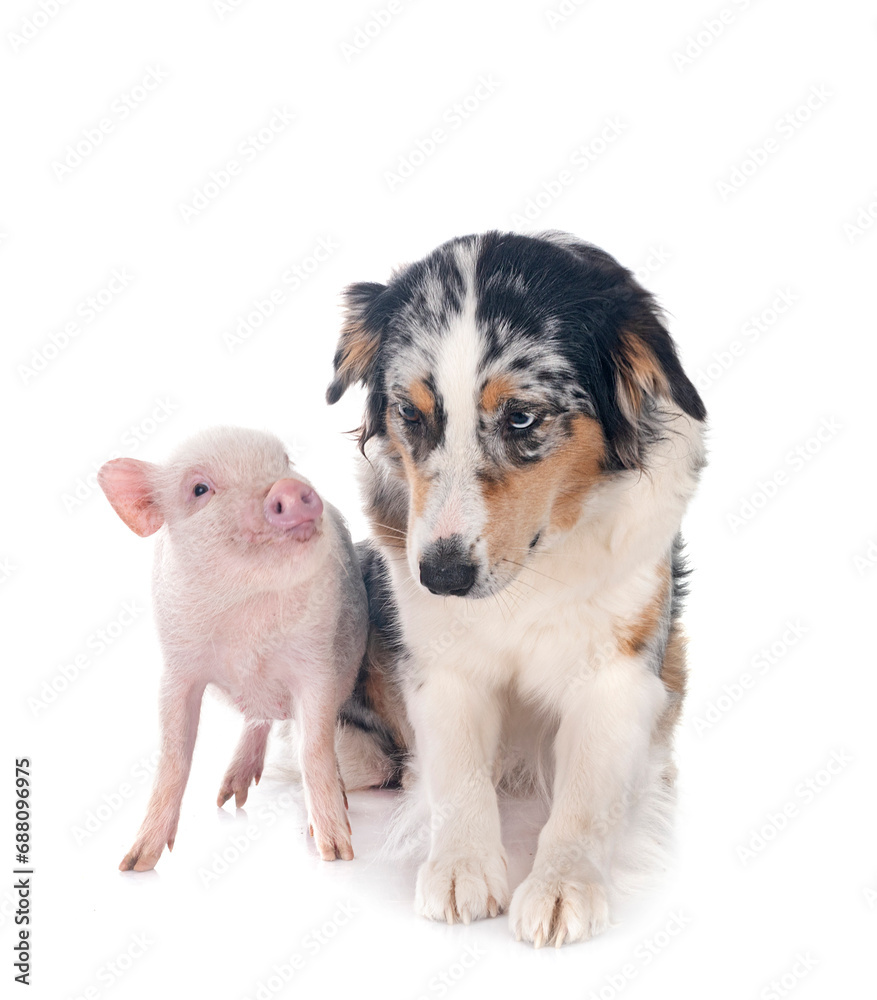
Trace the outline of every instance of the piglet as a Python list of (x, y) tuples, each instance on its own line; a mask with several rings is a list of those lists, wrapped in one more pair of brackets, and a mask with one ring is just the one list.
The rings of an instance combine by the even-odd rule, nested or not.
[(218, 427), (204, 432), (185, 443), (167, 464), (158, 465), (130, 458), (110, 460), (99, 470), (99, 484), (121, 519), (141, 537), (158, 532), (153, 577), (154, 610), (165, 663), (160, 696), (161, 758), (145, 820), (120, 870), (152, 870), (166, 845), (172, 849), (189, 772), (204, 690), (211, 684), (242, 712), (246, 724), (218, 794), (220, 807), (234, 794), (238, 808), (245, 803), (251, 781), (259, 782), (272, 720), (292, 719), (298, 733), (300, 764), (311, 833), (323, 860), (353, 859), (345, 796), (333, 749), (337, 710), (351, 692), (366, 643), (368, 601), (345, 521), (294, 468), (279, 439), (258, 431)]

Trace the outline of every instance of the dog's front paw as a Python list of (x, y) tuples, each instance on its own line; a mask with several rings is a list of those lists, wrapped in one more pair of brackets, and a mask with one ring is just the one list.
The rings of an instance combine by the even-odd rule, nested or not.
[(569, 879), (549, 879), (532, 874), (515, 890), (510, 909), (510, 925), (518, 941), (525, 940), (539, 947), (552, 941), (559, 948), (563, 943), (589, 939), (609, 927), (609, 909), (605, 887), (598, 882)]
[(509, 899), (506, 859), (500, 852), (479, 856), (441, 856), (431, 859), (422, 865), (418, 873), (416, 889), (415, 908), (418, 913), (432, 920), (444, 920), (451, 924), (459, 921), (468, 924), (471, 920), (496, 916), (506, 908)]

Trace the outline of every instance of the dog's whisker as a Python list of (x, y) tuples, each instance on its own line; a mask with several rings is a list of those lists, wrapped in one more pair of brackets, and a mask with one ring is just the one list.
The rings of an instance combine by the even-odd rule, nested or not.
[(393, 526), (379, 522), (372, 522), (373, 526), (382, 528), (392, 532), (401, 537), (407, 537), (407, 532), (394, 526)]
[[(496, 592), (493, 596), (494, 596), (495, 602), (502, 618), (503, 618), (503, 621), (509, 621), (505, 614), (503, 604), (500, 603), (500, 592)], [(505, 608), (506, 612), (509, 609)]]
[[(509, 592), (513, 592), (513, 589), (519, 585), (527, 587), (531, 590), (541, 595), (544, 595), (544, 591), (537, 587), (531, 582), (524, 580), (520, 577), (518, 577), (505, 588)], [(516, 594), (521, 601), (525, 599), (525, 596), (521, 591)]]
[(563, 581), (534, 569), (530, 566), (504, 557), (501, 561), (507, 562), (520, 568), (526, 570), (551, 581), (559, 584), (563, 584)]

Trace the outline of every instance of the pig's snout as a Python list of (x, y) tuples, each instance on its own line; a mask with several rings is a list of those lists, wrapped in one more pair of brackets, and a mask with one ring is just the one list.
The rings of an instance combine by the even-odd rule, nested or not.
[(267, 522), (278, 529), (291, 530), (295, 538), (304, 541), (311, 537), (315, 530), (317, 521), (323, 512), (323, 505), (319, 496), (312, 487), (294, 479), (281, 479), (272, 486), (264, 502), (264, 515)]

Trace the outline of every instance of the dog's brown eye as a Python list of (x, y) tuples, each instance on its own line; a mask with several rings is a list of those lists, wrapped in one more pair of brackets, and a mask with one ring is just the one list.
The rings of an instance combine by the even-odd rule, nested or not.
[(210, 488), (207, 484), (203, 483), (197, 483), (193, 489), (193, 495), (198, 498), (208, 492)]
[(523, 430), (529, 428), (534, 424), (536, 419), (534, 414), (522, 411), (510, 412), (507, 418), (508, 426), (514, 430)]
[(416, 423), (420, 421), (421, 415), (420, 411), (415, 406), (408, 404), (402, 403), (398, 405), (398, 410), (403, 419), (411, 423)]

